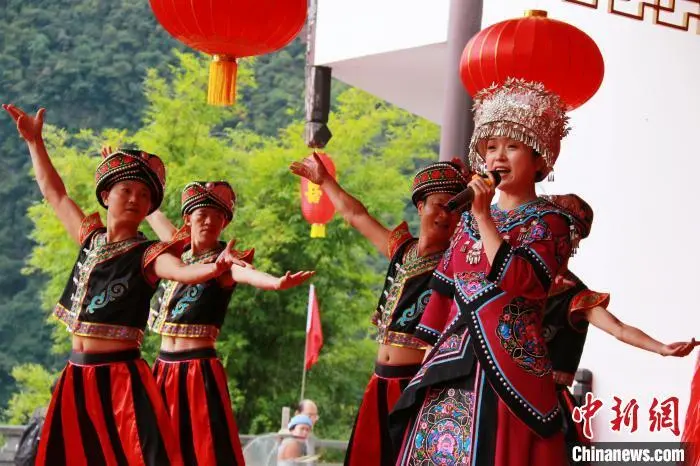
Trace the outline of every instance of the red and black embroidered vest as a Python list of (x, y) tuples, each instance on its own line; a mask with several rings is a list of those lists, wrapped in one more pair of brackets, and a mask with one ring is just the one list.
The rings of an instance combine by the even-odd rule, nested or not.
[(542, 334), (545, 340), (552, 366), (553, 376), (556, 383), (562, 385), (571, 385), (580, 362), (587, 334), (589, 323), (580, 313), (598, 305), (606, 307), (609, 301), (609, 295), (590, 291), (582, 281), (568, 270), (565, 276), (568, 283), (553, 286), (548, 298), (542, 325)]
[[(223, 324), (230, 299), (235, 288), (235, 283), (230, 287), (223, 287), (218, 279), (212, 279), (204, 283), (196, 285), (188, 285), (171, 281), (163, 281), (151, 303), (151, 311), (148, 324), (151, 330), (162, 335), (189, 338), (207, 338), (215, 340)], [(186, 264), (212, 263), (225, 247), (225, 243), (220, 243), (216, 248), (195, 256), (190, 249), (182, 254), (182, 261)], [(236, 252), (237, 257), (247, 262), (252, 262), (254, 251), (250, 250), (243, 252)]]
[(81, 248), (70, 278), (54, 311), (55, 316), (66, 325), (69, 331), (76, 335), (100, 338), (141, 341), (148, 317), (149, 303), (157, 284), (148, 280), (145, 270), (156, 257), (177, 243), (178, 235), (172, 242), (166, 243), (148, 240), (140, 233), (135, 237), (121, 241), (108, 243), (106, 231), (96, 213), (84, 218), (80, 232)]
[(378, 328), (377, 341), (382, 344), (421, 349), (426, 349), (425, 343), (415, 338), (413, 334), (433, 291), (429, 287), (433, 271), (438, 264), (442, 257), (442, 252), (422, 257), (418, 256), (418, 240), (412, 237), (405, 222), (392, 232), (389, 248), (391, 259), (384, 286), (377, 308), (372, 318), (372, 323)]
[(141, 236), (114, 243), (106, 243), (106, 230), (102, 228), (91, 233), (83, 243), (76, 263), (71, 274), (71, 278), (53, 312), (67, 327), (75, 335), (128, 340), (141, 340), (148, 316), (148, 304), (156, 286), (148, 282), (143, 271), (145, 253), (155, 242), (147, 240)]

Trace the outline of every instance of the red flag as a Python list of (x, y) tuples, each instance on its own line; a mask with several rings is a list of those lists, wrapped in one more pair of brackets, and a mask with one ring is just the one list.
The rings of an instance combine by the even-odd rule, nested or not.
[(316, 297), (314, 286), (310, 284), (306, 331), (305, 362), (305, 369), (308, 371), (318, 360), (319, 354), (323, 344), (323, 338), (318, 303)]

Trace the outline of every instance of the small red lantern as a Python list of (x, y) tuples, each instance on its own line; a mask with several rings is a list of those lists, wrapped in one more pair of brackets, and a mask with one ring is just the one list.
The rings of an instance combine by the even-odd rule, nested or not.
[(597, 45), (586, 33), (567, 23), (547, 18), (547, 11), (529, 10), (524, 17), (504, 21), (493, 25), (477, 33), (467, 44), (461, 57), (460, 68), (461, 79), (472, 97), (479, 91), (494, 84), (501, 84), (509, 77), (541, 82), (549, 90), (559, 95), (569, 110), (579, 107), (591, 98), (600, 87), (604, 73), (603, 57)]
[(307, 12), (307, 0), (211, 0), (203, 1), (181, 0), (150, 0), (151, 7), (158, 21), (173, 37), (190, 47), (214, 56), (210, 68), (208, 103), (216, 105), (230, 105), (234, 102), (237, 65), (236, 59), (244, 57), (270, 53), (283, 47), (296, 37), (303, 26)]
[[(311, 182), (305, 178), (301, 178), (301, 194), (302, 212), (304, 217), (311, 225), (311, 238), (321, 238), (326, 236), (326, 223), (331, 221), (335, 213), (335, 209), (328, 195), (324, 193), (320, 186)], [(336, 174), (335, 167), (330, 157), (326, 153), (316, 152), (329, 174), (334, 178)]]

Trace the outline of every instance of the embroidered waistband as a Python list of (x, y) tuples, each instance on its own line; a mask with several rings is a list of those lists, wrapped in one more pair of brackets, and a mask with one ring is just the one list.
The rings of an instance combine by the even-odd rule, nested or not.
[(403, 333), (389, 330), (382, 332), (381, 329), (376, 339), (380, 344), (424, 350), (428, 348), (428, 344), (417, 338), (412, 334)]
[(220, 331), (215, 325), (195, 324), (185, 324), (165, 322), (161, 322), (151, 328), (155, 332), (165, 336), (188, 338), (206, 338), (212, 340), (216, 340)]
[(141, 344), (144, 334), (142, 330), (138, 328), (119, 325), (91, 322), (80, 321), (78, 317), (67, 309), (59, 304), (54, 308), (54, 315), (62, 322), (66, 325), (68, 331), (75, 335), (82, 336), (109, 339), (136, 341)]

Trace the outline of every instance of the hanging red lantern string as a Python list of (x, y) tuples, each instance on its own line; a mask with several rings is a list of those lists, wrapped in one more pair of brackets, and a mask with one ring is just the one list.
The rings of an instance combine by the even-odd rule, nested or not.
[(467, 44), (461, 57), (460, 68), (461, 78), (470, 95), (474, 96), (477, 92), (494, 84), (502, 84), (509, 77), (541, 82), (549, 90), (559, 95), (569, 110), (579, 107), (591, 98), (600, 87), (604, 73), (604, 64), (602, 54), (593, 39), (577, 28), (564, 22), (548, 18), (545, 10), (529, 10), (525, 17), (507, 20), (493, 25), (477, 33)]
[[(302, 213), (304, 217), (311, 225), (311, 232), (310, 236), (313, 238), (321, 238), (326, 236), (326, 224), (331, 221), (335, 213), (335, 209), (328, 195), (324, 193), (320, 186), (302, 177), (301, 180), (301, 203)], [(329, 174), (335, 179), (336, 173), (334, 164), (330, 157), (326, 154), (321, 152), (316, 152)]]
[(214, 0), (202, 1), (180, 0), (150, 0), (151, 8), (160, 24), (176, 39), (190, 47), (213, 56), (210, 68), (208, 103), (215, 105), (231, 105), (235, 100), (235, 92), (237, 65), (236, 59), (269, 53), (284, 47), (295, 38), (303, 26), (307, 12), (307, 0)]

